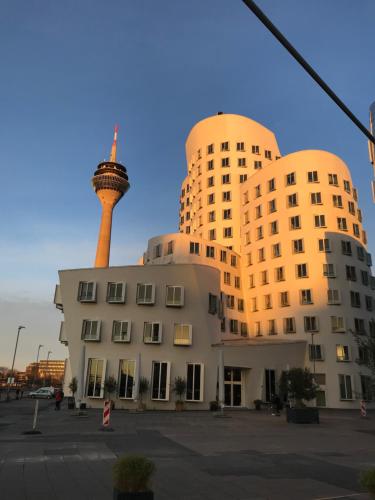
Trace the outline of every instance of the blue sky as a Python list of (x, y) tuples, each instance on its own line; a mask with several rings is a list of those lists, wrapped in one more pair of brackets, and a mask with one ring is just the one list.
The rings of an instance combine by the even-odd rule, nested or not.
[[(239, 0), (192, 0), (188, 2), (140, 0), (134, 1), (71, 0), (46, 2), (41, 0), (4, 0), (0, 7), (0, 58), (2, 62), (0, 85), (1, 132), (0, 137), (2, 193), (0, 199), (1, 218), (0, 261), (0, 365), (10, 365), (18, 324), (25, 324), (16, 364), (20, 368), (35, 358), (38, 343), (53, 351), (52, 357), (64, 357), (67, 351), (57, 343), (58, 323), (62, 318), (51, 303), (58, 269), (92, 266), (101, 209), (89, 182), (98, 162), (109, 155), (114, 123), (120, 123), (119, 158), (128, 167), (131, 189), (116, 208), (113, 230), (112, 265), (134, 263), (145, 247), (148, 237), (177, 229), (179, 185), (185, 174), (184, 141), (195, 122), (220, 110), (249, 116), (274, 131), (283, 154), (302, 149), (326, 149), (342, 157), (349, 166), (358, 189), (371, 251), (375, 250), (375, 226), (370, 188), (371, 172), (365, 138), (304, 72)], [(282, 0), (258, 0), (259, 5), (360, 119), (367, 124), (369, 104), (375, 100), (375, 78), (373, 50), (375, 7), (373, 0), (354, 2), (350, 0)]]

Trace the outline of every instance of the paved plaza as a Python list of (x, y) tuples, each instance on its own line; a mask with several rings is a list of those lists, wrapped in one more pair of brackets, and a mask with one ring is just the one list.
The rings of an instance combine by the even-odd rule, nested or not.
[(98, 410), (89, 410), (86, 417), (78, 417), (64, 405), (60, 412), (54, 411), (54, 402), (40, 401), (39, 428), (43, 434), (32, 437), (21, 433), (31, 429), (34, 401), (0, 402), (0, 500), (109, 500), (112, 496), (111, 468), (117, 456), (129, 453), (145, 454), (156, 463), (157, 470), (153, 482), (155, 500), (248, 500), (273, 499), (277, 500), (345, 498), (353, 500), (364, 500), (369, 498), (357, 484), (360, 470), (375, 466), (375, 415), (366, 420), (360, 418), (358, 412), (321, 411), (321, 425), (299, 425), (287, 424), (284, 416), (272, 417), (269, 412), (230, 411), (227, 418), (219, 418), (208, 412), (155, 412), (133, 413), (114, 410), (112, 418), (113, 432), (100, 432), (101, 414)]

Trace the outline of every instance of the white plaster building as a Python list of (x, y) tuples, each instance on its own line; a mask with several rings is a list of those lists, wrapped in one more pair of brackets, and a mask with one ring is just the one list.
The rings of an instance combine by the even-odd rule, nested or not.
[[(314, 372), (321, 389), (315, 404), (335, 408), (357, 408), (359, 399), (368, 397), (368, 371), (356, 361), (365, 354), (358, 349), (353, 332), (365, 335), (375, 334), (373, 291), (375, 286), (356, 192), (345, 163), (333, 154), (322, 151), (302, 151), (281, 157), (274, 134), (256, 122), (240, 115), (220, 114), (201, 121), (192, 128), (186, 143), (188, 172), (181, 189), (180, 232), (151, 238), (139, 266), (108, 267), (60, 271), (60, 285), (56, 288), (55, 303), (65, 313), (59, 340), (68, 344), (70, 359), (70, 376), (76, 376), (79, 382), (79, 398), (91, 406), (102, 405), (105, 377), (114, 376), (118, 382), (116, 407), (133, 408), (137, 405), (139, 379), (146, 376), (151, 387), (145, 401), (149, 408), (168, 409), (174, 408), (173, 381), (179, 375), (187, 380), (187, 408), (206, 409), (218, 395), (218, 387), (223, 387), (221, 397), (227, 406), (253, 407), (253, 399), (269, 401), (282, 371), (289, 367), (306, 366)], [(219, 376), (221, 360), (224, 365), (224, 377)]]

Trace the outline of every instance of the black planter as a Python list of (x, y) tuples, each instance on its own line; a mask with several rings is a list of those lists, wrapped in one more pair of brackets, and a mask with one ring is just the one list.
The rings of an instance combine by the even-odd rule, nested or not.
[(68, 409), (75, 409), (75, 401), (74, 397), (69, 397), (67, 398), (68, 402)]
[(138, 492), (121, 492), (116, 489), (114, 489), (113, 494), (113, 500), (152, 500), (154, 499), (154, 495), (152, 491)]
[(319, 424), (319, 412), (318, 408), (307, 407), (305, 408), (286, 408), (287, 423), (307, 424), (314, 423)]

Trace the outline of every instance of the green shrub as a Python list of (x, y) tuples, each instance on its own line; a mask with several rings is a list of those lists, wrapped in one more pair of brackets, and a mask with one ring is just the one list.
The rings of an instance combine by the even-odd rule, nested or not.
[(360, 482), (361, 486), (365, 489), (375, 498), (375, 469), (370, 469), (362, 472), (360, 476)]
[(150, 480), (153, 473), (154, 473), (155, 467), (154, 463), (150, 460), (143, 456), (131, 455), (119, 457), (113, 467), (113, 473), (114, 487), (119, 491), (124, 493), (131, 492), (144, 492), (150, 490)]
[(175, 392), (178, 397), (178, 401), (182, 401), (183, 397), (186, 392), (187, 385), (185, 380), (181, 377), (177, 377), (176, 379), (175, 377), (173, 388), (172, 387), (173, 392)]

